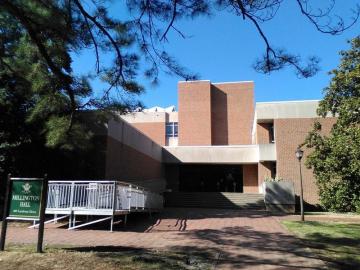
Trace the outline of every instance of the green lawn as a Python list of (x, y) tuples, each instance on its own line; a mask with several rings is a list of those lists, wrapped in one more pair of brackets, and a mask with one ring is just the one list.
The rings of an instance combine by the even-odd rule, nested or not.
[(292, 232), (302, 239), (310, 248), (324, 260), (330, 262), (335, 262), (339, 269), (349, 269), (353, 267), (352, 269), (360, 269), (360, 224), (352, 224), (336, 222), (323, 222), (307, 221), (303, 223), (299, 221), (283, 221), (282, 223)]
[(360, 214), (359, 213), (351, 212), (344, 212), (340, 213), (332, 212), (325, 212), (327, 211), (319, 212), (313, 211), (311, 212), (305, 212), (305, 215), (332, 215), (337, 216), (352, 217), (356, 217), (360, 216)]
[(138, 270), (147, 269), (151, 270), (158, 269), (180, 270), (191, 269), (212, 269), (212, 263), (200, 254), (195, 254), (189, 255), (172, 252), (163, 252), (157, 251), (128, 249), (120, 247), (75, 248), (67, 247), (47, 247), (45, 253), (40, 254), (34, 253), (35, 245), (29, 246), (13, 246), (7, 247), (5, 252), (0, 252), (0, 269), (3, 270), (33, 269), (40, 270), (57, 269), (62, 270), (104, 270), (113, 270), (117, 269), (122, 270)]

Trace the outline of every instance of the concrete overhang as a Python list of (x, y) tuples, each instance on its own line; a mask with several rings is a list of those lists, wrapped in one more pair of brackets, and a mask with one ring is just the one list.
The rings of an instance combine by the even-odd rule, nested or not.
[(273, 144), (260, 144), (259, 147), (259, 161), (276, 161), (276, 147), (275, 143), (271, 143)]
[(256, 118), (257, 122), (267, 122), (270, 120), (276, 119), (297, 118), (314, 118), (318, 117), (316, 110), (317, 110), (319, 101), (317, 100), (306, 100), (302, 101), (292, 101), (270, 102), (256, 102)]
[(202, 163), (225, 164), (235, 164), (258, 163), (259, 159), (259, 150), (258, 145), (234, 145), (230, 146), (187, 146), (165, 147), (163, 149), (163, 163)]

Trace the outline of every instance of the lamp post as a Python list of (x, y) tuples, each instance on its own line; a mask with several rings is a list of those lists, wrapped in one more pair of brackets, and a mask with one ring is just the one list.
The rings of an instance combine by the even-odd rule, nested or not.
[(302, 151), (300, 147), (298, 147), (295, 153), (297, 158), (299, 162), (300, 180), (300, 203), (301, 217), (301, 221), (304, 221), (304, 216), (303, 199), (303, 188), (302, 177), (301, 164), (301, 160), (303, 156), (303, 149)]

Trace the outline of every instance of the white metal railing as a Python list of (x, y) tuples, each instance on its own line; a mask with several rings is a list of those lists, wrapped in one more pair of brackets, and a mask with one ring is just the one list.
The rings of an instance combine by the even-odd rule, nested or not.
[(118, 181), (49, 181), (47, 206), (47, 210), (67, 210), (71, 211), (80, 210), (92, 210), (96, 211), (107, 210), (111, 210), (115, 211), (124, 210), (130, 211), (134, 210), (157, 209), (161, 209), (163, 206), (163, 197), (159, 194), (151, 192), (141, 187), (127, 183)]

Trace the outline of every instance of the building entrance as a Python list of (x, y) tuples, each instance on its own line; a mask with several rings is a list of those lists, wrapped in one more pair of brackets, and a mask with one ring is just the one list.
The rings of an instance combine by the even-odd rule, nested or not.
[(242, 165), (215, 165), (193, 164), (184, 164), (179, 166), (179, 191), (186, 192), (243, 192), (243, 180)]

